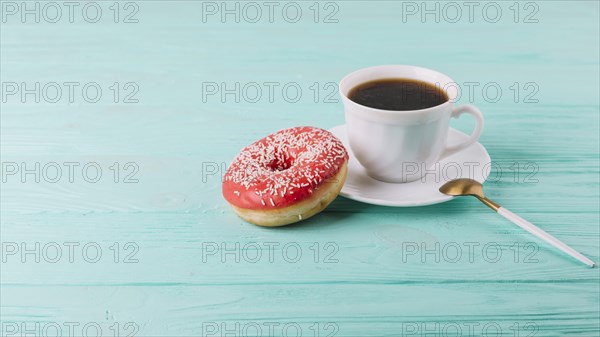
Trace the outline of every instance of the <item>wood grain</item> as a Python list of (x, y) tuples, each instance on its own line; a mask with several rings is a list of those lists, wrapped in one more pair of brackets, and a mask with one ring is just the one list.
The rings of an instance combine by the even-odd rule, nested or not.
[[(363, 204), (340, 197), (321, 214), (294, 226), (269, 230), (250, 225), (237, 218), (221, 196), (220, 184), (224, 168), (243, 146), (276, 130), (297, 124), (329, 128), (343, 123), (343, 111), (334, 87), (326, 87), (357, 68), (381, 64), (416, 64), (446, 72), (465, 90), (459, 102), (476, 104), (485, 114), (486, 126), (481, 140), (494, 162), (486, 194), (596, 261), (600, 261), (600, 90), (599, 9), (597, 1), (536, 1), (538, 23), (522, 23), (525, 3), (521, 3), (520, 22), (515, 24), (510, 2), (496, 2), (504, 12), (498, 23), (488, 23), (479, 15), (472, 24), (464, 16), (456, 24), (413, 15), (404, 23), (401, 16), (408, 2), (380, 1), (336, 1), (338, 23), (323, 23), (326, 2), (321, 2), (319, 22), (315, 24), (311, 2), (297, 2), (304, 11), (300, 21), (292, 24), (277, 16), (275, 22), (221, 22), (220, 15), (203, 22), (201, 1), (137, 1), (139, 23), (113, 23), (108, 2), (100, 2), (105, 15), (100, 22), (21, 23), (17, 15), (1, 23), (0, 80), (4, 83), (96, 82), (104, 89), (100, 102), (50, 102), (10, 96), (0, 104), (0, 144), (3, 175), (0, 203), (0, 235), (2, 243), (0, 314), (3, 336), (37, 325), (36, 337), (55, 324), (76, 323), (76, 335), (85, 335), (84, 326), (100, 327), (101, 336), (225, 336), (227, 327), (235, 330), (228, 335), (294, 336), (297, 327), (303, 336), (426, 336), (496, 336), (600, 336), (600, 271), (582, 267), (469, 198), (421, 208), (394, 208)], [(203, 97), (203, 82), (229, 85), (270, 82), (295, 84), (303, 90), (298, 102), (288, 102), (279, 90), (271, 103), (265, 90), (258, 102), (218, 95)], [(58, 182), (6, 174), (9, 165), (32, 167), (55, 163), (64, 169)], [(136, 103), (113, 102), (112, 83), (137, 83)], [(86, 181), (79, 170), (88, 163), (98, 164), (103, 174), (97, 182)], [(491, 82), (503, 91), (497, 102), (481, 90)], [(466, 118), (451, 123), (467, 133), (474, 123)], [(69, 181), (65, 162), (78, 163), (73, 182)], [(465, 83), (478, 82), (470, 98)]]

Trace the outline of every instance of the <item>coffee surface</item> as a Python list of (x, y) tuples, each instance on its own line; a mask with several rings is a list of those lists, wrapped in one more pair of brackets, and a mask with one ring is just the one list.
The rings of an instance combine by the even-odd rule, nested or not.
[(417, 110), (433, 107), (444, 103), (448, 101), (448, 97), (444, 91), (432, 84), (418, 80), (399, 78), (391, 78), (387, 79), (381, 79), (363, 83), (351, 89), (348, 95), (349, 99), (359, 104), (376, 109), (400, 111)]

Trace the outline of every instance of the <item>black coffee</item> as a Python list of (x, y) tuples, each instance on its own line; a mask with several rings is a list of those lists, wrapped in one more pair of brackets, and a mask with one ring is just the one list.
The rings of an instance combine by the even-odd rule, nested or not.
[(444, 91), (432, 84), (417, 80), (400, 78), (389, 78), (371, 81), (359, 85), (350, 90), (348, 95), (349, 99), (357, 103), (368, 107), (385, 110), (403, 111), (424, 109), (439, 105), (448, 101), (448, 97)]

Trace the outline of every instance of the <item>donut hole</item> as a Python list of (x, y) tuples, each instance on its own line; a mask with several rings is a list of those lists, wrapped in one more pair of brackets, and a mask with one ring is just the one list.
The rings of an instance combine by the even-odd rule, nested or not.
[(291, 159), (285, 160), (277, 159), (273, 159), (267, 166), (270, 170), (275, 171), (284, 171), (290, 168), (293, 164)]

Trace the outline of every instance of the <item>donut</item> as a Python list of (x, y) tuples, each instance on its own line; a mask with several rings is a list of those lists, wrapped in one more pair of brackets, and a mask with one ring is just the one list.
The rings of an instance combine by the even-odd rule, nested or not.
[(243, 149), (228, 168), (224, 176), (222, 187), (223, 196), (241, 218), (251, 223), (261, 226), (282, 226), (306, 219), (325, 209), (339, 194), (347, 175), (348, 154), (341, 141), (328, 131), (314, 127), (304, 126), (284, 129), (259, 140)]

